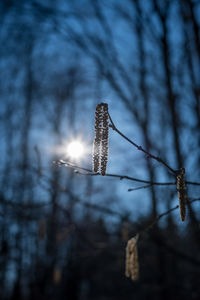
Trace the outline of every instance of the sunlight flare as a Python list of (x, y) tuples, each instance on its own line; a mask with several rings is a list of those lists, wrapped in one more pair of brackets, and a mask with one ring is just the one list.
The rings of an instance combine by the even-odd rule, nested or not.
[(73, 141), (71, 142), (70, 142), (67, 148), (67, 154), (72, 158), (79, 158), (83, 155), (84, 151), (84, 149), (83, 144), (79, 141)]

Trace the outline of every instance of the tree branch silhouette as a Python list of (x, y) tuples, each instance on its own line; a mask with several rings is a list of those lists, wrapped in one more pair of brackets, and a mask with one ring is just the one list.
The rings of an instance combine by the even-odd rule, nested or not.
[[(136, 233), (140, 235), (140, 236), (146, 233), (163, 217), (169, 214), (180, 207), (180, 205), (177, 205), (158, 215), (148, 226), (140, 231)], [(64, 165), (71, 168), (76, 169), (76, 168), (82, 170), (89, 172), (87, 173), (80, 173), (79, 171), (75, 170), (76, 174), (87, 175), (101, 175), (97, 173), (93, 173), (90, 169), (79, 167), (69, 162), (66, 162), (62, 160), (57, 161), (59, 162), (54, 162), (60, 165)], [(97, 209), (99, 209), (109, 214), (114, 214), (119, 216), (122, 217), (118, 212), (111, 211), (111, 210), (104, 207), (99, 207), (98, 205), (94, 205), (88, 204), (88, 205), (92, 208)], [(149, 187), (153, 184), (158, 185), (175, 185), (176, 183), (172, 182), (168, 182), (164, 183), (154, 182), (152, 183), (148, 181), (144, 181), (139, 179), (136, 179), (136, 181), (148, 183), (151, 185), (147, 186), (139, 187), (140, 188), (145, 188)], [(129, 179), (135, 181), (135, 178), (113, 174), (107, 174), (104, 176), (108, 176)], [(187, 199), (187, 205), (188, 203), (190, 204), (197, 201), (200, 201), (200, 198), (194, 198), (196, 199), (188, 198)], [(187, 184), (191, 184), (200, 185), (199, 183), (196, 183), (190, 182)], [(76, 200), (76, 202), (78, 202), (82, 203), (80, 199), (77, 201), (76, 197), (72, 197)], [(135, 189), (130, 189), (130, 191), (139, 189), (137, 188)], [(83, 206), (84, 205), (88, 203), (83, 202)]]
[[(165, 186), (176, 185), (176, 181), (166, 182), (154, 182), (133, 177), (125, 175), (117, 174), (113, 174), (107, 173), (106, 172), (105, 177), (111, 177), (118, 178), (121, 180), (126, 179), (132, 181), (148, 184), (150, 188), (150, 185), (154, 185)], [(71, 162), (66, 161), (62, 160), (57, 160), (59, 161), (54, 161), (54, 163), (60, 165), (64, 165), (67, 167), (74, 169), (74, 171), (76, 174), (88, 176), (99, 176), (102, 174), (98, 173), (94, 173), (91, 169), (82, 167), (76, 165)], [(186, 181), (184, 182), (189, 185), (193, 185), (200, 186), (200, 182)], [(83, 171), (85, 172), (80, 172)]]
[(137, 145), (136, 143), (131, 140), (120, 131), (115, 125), (109, 113), (108, 113), (111, 124), (110, 127), (111, 128), (126, 140), (139, 150), (146, 154), (147, 156), (147, 158), (151, 158), (157, 161), (162, 164), (168, 169), (176, 176), (177, 172), (176, 170), (175, 170), (166, 163), (165, 161), (158, 157), (154, 155), (153, 155), (147, 151), (141, 146)]

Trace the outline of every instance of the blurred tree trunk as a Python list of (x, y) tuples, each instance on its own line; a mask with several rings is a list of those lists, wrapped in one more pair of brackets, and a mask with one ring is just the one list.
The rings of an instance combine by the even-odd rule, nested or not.
[[(138, 43), (139, 65), (140, 65), (139, 72), (139, 82), (140, 94), (141, 96), (140, 101), (142, 101), (144, 105), (144, 111), (141, 118), (141, 126), (143, 134), (144, 140), (144, 147), (150, 154), (152, 151), (151, 147), (150, 132), (150, 120), (149, 105), (150, 101), (149, 97), (149, 93), (146, 80), (146, 57), (144, 43), (144, 36), (142, 22), (143, 21), (142, 17), (142, 13), (139, 1), (135, 1), (136, 15), (137, 22), (136, 23), (136, 30)], [(153, 185), (150, 190), (151, 190), (152, 208), (152, 216), (156, 218), (157, 212), (157, 204), (155, 188)], [(152, 164), (152, 160), (147, 157), (146, 161), (147, 165), (147, 169), (149, 174), (149, 180), (153, 182), (155, 181), (154, 170)]]
[[(155, 11), (159, 17), (160, 21), (162, 25), (162, 41), (161, 52), (163, 56), (163, 65), (166, 83), (167, 97), (168, 105), (171, 118), (171, 126), (173, 135), (174, 147), (174, 152), (176, 155), (176, 159), (178, 168), (184, 167), (184, 163), (181, 152), (180, 140), (180, 136), (179, 132), (180, 128), (180, 122), (179, 117), (176, 111), (176, 96), (173, 91), (172, 83), (173, 75), (170, 70), (171, 70), (170, 55), (170, 51), (169, 49), (170, 45), (168, 27), (167, 23), (170, 11), (171, 1), (166, 1), (165, 9), (162, 12), (157, 0), (154, 0), (154, 5)], [(199, 232), (200, 233), (199, 223), (195, 213), (190, 203), (188, 201), (188, 208), (194, 235), (196, 238), (196, 242), (200, 248)], [(187, 169), (186, 172), (187, 175)]]
[[(32, 185), (32, 180), (29, 172), (31, 164), (29, 154), (30, 156), (30, 134), (32, 122), (33, 94), (33, 51), (34, 39), (31, 33), (28, 31), (29, 37), (29, 41), (28, 46), (25, 53), (26, 54), (25, 59), (25, 73), (24, 75), (25, 79), (24, 96), (25, 98), (23, 116), (23, 120), (21, 120), (21, 141), (19, 173), (19, 185), (16, 194), (17, 194), (16, 199), (17, 203), (27, 203), (32, 197), (31, 187)], [(18, 252), (16, 267), (16, 276), (15, 287), (13, 291), (15, 299), (21, 299), (23, 294), (22, 290), (24, 262), (23, 261), (26, 255), (24, 251), (25, 243), (25, 237), (27, 233), (27, 227), (25, 215), (26, 212), (22, 210), (18, 215), (17, 220), (18, 231), (16, 237), (16, 245)]]

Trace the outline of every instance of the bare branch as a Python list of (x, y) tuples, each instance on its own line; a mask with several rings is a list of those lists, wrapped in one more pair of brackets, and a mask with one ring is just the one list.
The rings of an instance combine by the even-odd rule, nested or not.
[(110, 121), (111, 121), (111, 123), (110, 127), (125, 139), (135, 147), (139, 150), (143, 152), (147, 155), (147, 158), (151, 158), (159, 162), (165, 166), (167, 168), (175, 175), (176, 175), (176, 171), (172, 168), (164, 161), (160, 158), (156, 156), (153, 155), (140, 146), (138, 145), (127, 137), (118, 129), (117, 128), (114, 123), (109, 113), (108, 113)]
[[(125, 179), (133, 181), (147, 184), (151, 185), (168, 186), (172, 185), (176, 185), (176, 181), (172, 182), (154, 182), (147, 180), (140, 179), (126, 175), (114, 174), (112, 174), (108, 173), (104, 176), (118, 178), (121, 180)], [(73, 168), (75, 173), (80, 175), (91, 176), (98, 176), (101, 174), (99, 173), (95, 173), (90, 169), (78, 166), (70, 162), (62, 160), (61, 160), (53, 162), (59, 165), (64, 165), (67, 167)], [(200, 186), (200, 182), (198, 182), (186, 181), (186, 184)], [(81, 170), (85, 172), (78, 171)]]
[[(161, 218), (169, 214), (175, 210), (179, 208), (179, 205), (174, 206), (173, 208), (171, 208), (163, 213), (157, 216), (147, 227), (142, 230), (138, 232), (140, 236), (148, 232)], [(186, 203), (190, 203), (190, 204), (197, 201), (200, 201), (200, 198), (194, 198), (196, 199), (192, 199)], [(188, 199), (190, 199), (189, 197)]]
[(128, 191), (129, 192), (138, 190), (150, 188), (152, 185), (153, 184), (148, 184), (150, 185), (146, 185), (134, 188), (129, 188)]

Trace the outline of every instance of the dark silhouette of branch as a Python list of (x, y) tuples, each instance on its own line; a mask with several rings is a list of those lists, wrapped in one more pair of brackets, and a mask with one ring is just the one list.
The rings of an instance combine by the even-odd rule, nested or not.
[(135, 191), (137, 190), (150, 188), (152, 185), (153, 184), (149, 184), (149, 185), (140, 186), (135, 188), (130, 188), (129, 187), (128, 192)]
[(111, 123), (110, 127), (125, 139), (135, 147), (139, 150), (146, 154), (147, 156), (147, 158), (151, 158), (159, 162), (165, 166), (167, 168), (174, 174), (176, 175), (176, 171), (172, 168), (164, 161), (160, 158), (156, 156), (153, 155), (147, 151), (142, 147), (138, 145), (134, 142), (131, 140), (120, 131), (115, 125), (109, 113), (107, 114), (109, 114), (109, 118), (111, 122)]
[[(125, 179), (133, 181), (147, 184), (151, 185), (168, 186), (172, 185), (176, 185), (176, 181), (172, 182), (154, 182), (147, 180), (140, 179), (125, 175), (107, 173), (107, 174), (104, 175), (108, 177), (113, 177), (118, 178), (121, 180)], [(95, 173), (90, 169), (78, 166), (70, 162), (62, 160), (61, 160), (53, 162), (59, 165), (64, 165), (67, 167), (73, 168), (75, 173), (80, 175), (91, 176), (100, 176), (100, 173)], [(186, 181), (184, 182), (189, 185), (193, 185), (200, 186), (200, 182)], [(79, 171), (81, 170), (85, 172), (83, 172)]]
[[(177, 205), (173, 207), (163, 213), (159, 215), (146, 227), (140, 231), (136, 233), (140, 235), (140, 237), (146, 233), (151, 229), (152, 229), (153, 226), (157, 224), (156, 223), (163, 217), (166, 216), (175, 210), (179, 208), (179, 205)], [(191, 203), (190, 204), (197, 201), (200, 201), (200, 198), (194, 198), (196, 199), (192, 199), (188, 201), (187, 202), (187, 203)]]
[[(169, 214), (175, 210), (179, 208), (179, 205), (175, 205), (177, 206), (171, 208), (163, 213), (159, 215), (145, 228), (139, 232), (139, 234), (140, 236), (147, 232), (163, 217)], [(97, 173), (94, 173), (89, 169), (75, 166), (75, 165), (69, 162), (66, 162), (62, 160), (57, 161), (59, 162), (54, 162), (57, 163), (59, 165), (64, 165), (70, 167), (74, 169), (79, 168), (77, 169), (83, 170), (88, 172), (87, 174), (78, 172), (80, 171), (75, 170), (76, 172), (77, 173), (83, 175), (101, 175)], [(110, 212), (110, 209), (99, 207), (96, 205), (91, 205), (88, 203), (84, 203), (83, 201), (83, 205), (90, 206), (92, 207), (90, 208), (94, 208), (102, 210), (107, 213), (116, 214), (120, 214), (113, 211)], [(161, 183), (155, 182), (153, 183), (149, 182), (150, 184), (149, 186), (145, 186), (134, 189), (130, 189), (132, 192), (132, 190), (136, 190), (142, 188), (146, 188), (154, 184), (157, 185), (173, 185), (177, 183), (169, 183), (171, 182), (165, 183)], [(192, 199), (188, 198), (187, 204), (190, 204), (196, 201), (200, 201), (200, 198), (198, 198)], [(113, 174), (107, 174), (104, 176), (112, 176), (121, 178), (122, 176)], [(129, 176), (123, 176), (123, 177), (131, 180), (136, 180), (133, 178), (127, 178)], [(77, 201), (76, 197), (73, 196), (73, 198)], [(82, 203), (79, 198), (78, 201), (78, 202)], [(191, 181), (190, 184), (193, 184)], [(146, 183), (147, 183), (147, 181), (145, 182)]]

